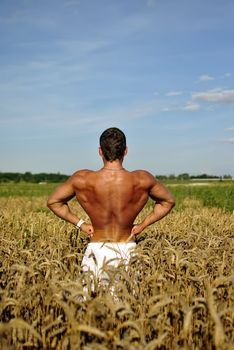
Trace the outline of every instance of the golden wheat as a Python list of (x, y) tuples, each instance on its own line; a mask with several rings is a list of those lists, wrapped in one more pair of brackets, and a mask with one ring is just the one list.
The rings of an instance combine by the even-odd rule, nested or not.
[[(168, 217), (149, 228), (137, 238), (137, 254), (133, 256), (127, 272), (122, 265), (118, 271), (106, 268), (110, 278), (110, 285), (114, 286), (114, 293), (107, 286), (95, 284), (95, 294), (91, 290), (91, 279), (82, 274), (80, 264), (84, 250), (88, 242), (86, 237), (68, 224), (58, 219), (45, 208), (45, 198), (33, 198), (0, 198), (1, 259), (0, 284), (0, 349), (78, 349), (146, 350), (163, 349), (233, 349), (234, 337), (234, 244), (234, 215), (219, 209), (202, 207), (201, 202), (185, 200), (186, 209), (180, 212), (173, 211)], [(72, 202), (73, 208), (84, 218), (84, 214), (77, 203)], [(140, 215), (139, 219), (148, 212), (149, 208)]]

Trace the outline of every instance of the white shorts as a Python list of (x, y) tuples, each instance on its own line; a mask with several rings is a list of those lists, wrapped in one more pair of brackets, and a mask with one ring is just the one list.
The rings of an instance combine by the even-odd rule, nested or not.
[(89, 271), (93, 273), (94, 277), (98, 278), (102, 277), (102, 269), (109, 266), (116, 267), (120, 264), (128, 265), (133, 252), (136, 246), (135, 242), (92, 242), (88, 244), (88, 245), (84, 254), (81, 265), (84, 273)]

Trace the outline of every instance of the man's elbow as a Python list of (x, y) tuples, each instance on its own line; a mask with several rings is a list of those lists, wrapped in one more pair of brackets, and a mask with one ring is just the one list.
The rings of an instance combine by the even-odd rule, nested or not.
[(48, 199), (46, 204), (47, 206), (47, 208), (51, 210), (51, 203), (49, 201)]
[(170, 211), (176, 204), (176, 202), (174, 198), (171, 198), (168, 202), (168, 204), (170, 208)]
[(168, 211), (169, 213), (175, 205), (176, 203), (174, 197), (170, 197), (172, 198), (168, 198), (165, 202), (164, 204)]
[(51, 211), (52, 209), (54, 204), (54, 200), (53, 202), (50, 198), (48, 198), (47, 202), (47, 206)]
[(61, 209), (61, 207), (65, 204), (67, 203), (65, 202), (63, 202), (52, 197), (51, 198), (49, 197), (47, 201), (47, 206), (51, 211), (56, 212)]

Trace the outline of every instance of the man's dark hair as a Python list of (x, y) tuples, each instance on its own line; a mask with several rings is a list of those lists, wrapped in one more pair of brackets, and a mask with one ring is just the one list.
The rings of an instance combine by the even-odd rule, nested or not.
[(101, 135), (100, 138), (100, 146), (102, 150), (104, 156), (107, 161), (121, 160), (124, 156), (124, 152), (126, 148), (126, 138), (124, 133), (119, 129), (115, 127), (114, 127), (106, 129)]

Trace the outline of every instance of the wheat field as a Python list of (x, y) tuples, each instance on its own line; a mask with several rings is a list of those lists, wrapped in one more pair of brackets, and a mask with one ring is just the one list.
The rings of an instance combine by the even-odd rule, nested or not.
[[(0, 350), (27, 349), (115, 350), (196, 349), (234, 349), (234, 219), (233, 213), (221, 209), (204, 207), (198, 199), (184, 198), (184, 210), (174, 211), (161, 221), (150, 227), (137, 237), (137, 254), (133, 256), (127, 272), (122, 265), (118, 270), (106, 269), (110, 277), (110, 286), (114, 284), (115, 290), (114, 294), (109, 287), (95, 284), (95, 292), (91, 292), (90, 278), (81, 274), (80, 264), (84, 250), (88, 242), (87, 238), (73, 227), (54, 216), (45, 206), (46, 195), (32, 198), (11, 196), (0, 198), (0, 247), (1, 257), (0, 280)], [(86, 218), (76, 201), (72, 201), (71, 205), (80, 216)], [(150, 209), (148, 205), (142, 213), (143, 217)], [(83, 288), (85, 281), (89, 289)]]

